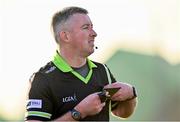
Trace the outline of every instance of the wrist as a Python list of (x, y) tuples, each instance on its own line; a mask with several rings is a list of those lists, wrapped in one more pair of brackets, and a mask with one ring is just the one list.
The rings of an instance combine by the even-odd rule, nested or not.
[(77, 106), (73, 108), (78, 111), (80, 113), (81, 119), (85, 118), (87, 116), (79, 106)]
[(128, 99), (126, 100), (130, 100), (136, 98), (137, 96), (136, 88), (133, 86), (132, 87), (132, 96)]
[(136, 98), (137, 96), (136, 88), (133, 86), (132, 85), (133, 93), (133, 98)]
[(73, 108), (71, 111), (71, 116), (74, 120), (78, 121), (81, 120), (81, 113), (80, 112)]
[(127, 101), (131, 100), (137, 97), (137, 94), (136, 89), (133, 85), (132, 88), (132, 93), (131, 91), (132, 94), (129, 98), (124, 101)]

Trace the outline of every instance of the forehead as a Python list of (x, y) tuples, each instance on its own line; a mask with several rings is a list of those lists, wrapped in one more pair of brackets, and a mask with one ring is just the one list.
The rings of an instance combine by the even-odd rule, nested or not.
[(81, 26), (85, 24), (92, 24), (92, 23), (88, 15), (84, 14), (76, 14), (72, 15), (69, 19), (69, 24), (73, 25), (77, 25)]

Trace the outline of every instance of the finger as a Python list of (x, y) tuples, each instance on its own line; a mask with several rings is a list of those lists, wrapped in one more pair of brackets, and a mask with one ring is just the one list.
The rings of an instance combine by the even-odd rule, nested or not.
[(122, 95), (122, 91), (118, 90), (111, 98), (114, 98), (120, 96), (118, 95)]
[(120, 94), (117, 95), (112, 97), (111, 99), (115, 101), (121, 101), (123, 96)]
[(106, 102), (104, 102), (101, 104), (102, 108), (105, 106)]
[(103, 104), (100, 104), (99, 108), (99, 112), (102, 110), (105, 105), (105, 102), (101, 103)]
[(105, 95), (107, 96), (105, 97), (109, 97), (107, 98), (111, 97), (108, 91), (107, 91)]

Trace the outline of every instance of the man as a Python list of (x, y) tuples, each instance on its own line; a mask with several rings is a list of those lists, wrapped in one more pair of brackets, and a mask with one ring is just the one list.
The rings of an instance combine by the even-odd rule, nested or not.
[[(26, 116), (25, 120), (32, 121), (47, 121), (51, 120), (60, 121), (78, 121), (82, 120), (91, 121), (109, 121), (109, 109), (112, 109), (112, 113), (117, 116), (125, 118), (129, 117), (133, 112), (135, 108), (136, 104), (136, 98), (135, 89), (131, 85), (116, 81), (113, 77), (111, 73), (110, 74), (112, 80), (112, 84), (109, 84), (105, 68), (102, 64), (92, 61), (86, 58), (94, 52), (94, 42), (97, 35), (93, 29), (93, 25), (88, 15), (87, 10), (77, 7), (68, 7), (59, 12), (55, 14), (52, 20), (52, 26), (54, 34), (55, 39), (58, 45), (58, 50), (57, 50), (53, 60), (49, 62), (46, 66), (42, 67), (39, 71), (34, 74), (30, 82), (31, 86), (29, 91)], [(113, 95), (111, 97), (107, 91), (104, 96), (110, 99), (102, 101), (100, 93), (105, 88), (114, 88), (116, 87), (122, 87)], [(112, 106), (113, 107), (109, 108), (109, 103), (111, 101)]]

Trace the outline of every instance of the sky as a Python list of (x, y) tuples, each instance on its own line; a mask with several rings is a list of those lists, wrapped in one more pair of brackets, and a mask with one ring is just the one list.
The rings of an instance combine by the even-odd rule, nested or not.
[(94, 28), (98, 35), (95, 41), (95, 43), (98, 48), (90, 58), (96, 61), (104, 62), (114, 53), (119, 49), (127, 50), (150, 55), (159, 55), (173, 65), (174, 65), (180, 62), (180, 0), (108, 0), (104, 1), (90, 0), (52, 0), (0, 0), (0, 75), (0, 109), (1, 107), (0, 115), (7, 115), (11, 118), (14, 119), (22, 115), (23, 109), (25, 105), (25, 100), (28, 81), (29, 77), (42, 66), (51, 60), (57, 47), (50, 29), (51, 19), (54, 13), (67, 6), (77, 6), (85, 8), (89, 11), (89, 15), (93, 23)]

